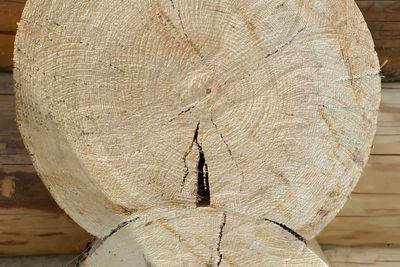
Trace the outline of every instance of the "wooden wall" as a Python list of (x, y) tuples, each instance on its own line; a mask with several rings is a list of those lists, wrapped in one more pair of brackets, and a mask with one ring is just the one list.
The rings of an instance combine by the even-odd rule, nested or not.
[[(76, 253), (82, 250), (91, 237), (71, 220), (63, 211), (58, 208), (34, 171), (21, 139), (15, 122), (14, 99), (12, 88), (11, 73), (0, 73), (0, 255), (16, 255), (70, 253)], [(400, 83), (384, 83), (377, 131), (371, 157), (359, 183), (344, 208), (329, 226), (317, 238), (330, 255), (335, 255), (349, 250), (332, 247), (332, 245), (378, 245), (392, 244), (392, 251), (400, 252), (398, 245), (400, 245)], [(357, 1), (366, 18), (375, 40), (376, 47), (382, 63), (388, 60), (382, 71), (386, 80), (400, 80), (400, 1), (361, 1)], [(0, 70), (7, 71), (12, 69), (12, 57), (13, 43), (16, 25), (26, 0), (0, 0)]]

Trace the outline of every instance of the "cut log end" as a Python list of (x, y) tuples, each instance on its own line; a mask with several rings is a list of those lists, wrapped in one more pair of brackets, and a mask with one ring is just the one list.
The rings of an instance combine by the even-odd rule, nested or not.
[(290, 230), (307, 240), (312, 238), (332, 219), (342, 206), (355, 185), (367, 160), (375, 130), (380, 94), (379, 64), (370, 34), (356, 5), (350, 0), (331, 1), (297, 0), (285, 1), (141, 0), (130, 3), (111, 1), (36, 0), (28, 2), (18, 29), (14, 57), (18, 122), (25, 143), (33, 157), (34, 165), (59, 205), (89, 232), (101, 238), (109, 234), (116, 226), (134, 216), (159, 209), (187, 209), (194, 213), (208, 208), (248, 218), (250, 225), (265, 219), (262, 224)]
[(101, 240), (96, 243), (81, 264), (81, 266), (199, 266), (260, 266), (260, 262), (264, 266), (329, 266), (303, 242), (284, 228), (265, 220), (254, 221), (239, 214), (233, 214), (207, 209), (197, 209), (195, 210), (177, 210), (152, 214), (140, 215), (122, 224)]

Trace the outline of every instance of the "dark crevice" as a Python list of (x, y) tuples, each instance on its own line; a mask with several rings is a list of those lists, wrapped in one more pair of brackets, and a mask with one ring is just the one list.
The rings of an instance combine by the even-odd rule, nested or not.
[[(100, 240), (95, 240), (87, 243), (85, 248), (76, 259), (75, 267), (80, 267), (82, 264), (84, 262), (94, 249), (98, 247), (97, 244), (99, 241)], [(72, 261), (62, 266), (66, 267), (69, 266), (73, 265), (71, 263), (75, 261), (75, 257)]]
[(300, 234), (299, 234), (290, 228), (283, 224), (266, 218), (262, 219), (265, 221), (267, 221), (273, 223), (279, 226), (294, 236), (299, 240), (303, 242), (305, 242), (304, 236), (303, 238)]
[(127, 221), (125, 221), (121, 223), (115, 228), (107, 235), (101, 240), (104, 241), (110, 237), (122, 228), (128, 225), (133, 222), (137, 221), (140, 217), (136, 217)]
[(184, 28), (182, 20), (181, 15), (180, 9), (178, 9), (178, 17), (180, 21), (181, 26), (185, 36), (188, 37), (185, 31), (185, 28)]
[(194, 143), (197, 138), (199, 126), (199, 123), (198, 123), (195, 130), (194, 137), (189, 147), (188, 151), (184, 154), (183, 159), (185, 170), (184, 176), (181, 183), (181, 187), (180, 192), (182, 192), (186, 181), (186, 179), (189, 174), (189, 168), (187, 164), (186, 160), (189, 154), (191, 153), (193, 146)]
[(223, 221), (220, 226), (219, 236), (217, 246), (218, 259), (217, 266), (221, 266), (220, 265), (222, 261), (223, 256), (221, 252), (221, 242), (223, 234), (224, 228), (226, 224), (227, 213), (225, 212), (224, 211), (223, 217)]
[(174, 117), (169, 120), (169, 122), (172, 122), (173, 121), (178, 117), (190, 111), (191, 111), (191, 109), (195, 108), (197, 104), (197, 101), (196, 103), (190, 106), (183, 110)]
[(207, 165), (202, 147), (198, 141), (198, 138), (200, 122), (198, 122), (193, 141), (197, 145), (199, 152), (199, 160), (197, 168), (198, 168), (198, 172), (197, 195), (197, 199), (196, 206), (199, 207), (206, 207), (210, 206), (210, 190), (209, 186), (208, 167)]
[(135, 218), (122, 222), (107, 235), (101, 239), (98, 239), (94, 241), (87, 244), (85, 249), (84, 250), (80, 255), (77, 261), (76, 266), (77, 267), (81, 266), (82, 264), (86, 259), (86, 258), (96, 251), (96, 249), (100, 247), (103, 242), (114, 234), (122, 228), (128, 225), (133, 222), (137, 221), (140, 217), (135, 217)]

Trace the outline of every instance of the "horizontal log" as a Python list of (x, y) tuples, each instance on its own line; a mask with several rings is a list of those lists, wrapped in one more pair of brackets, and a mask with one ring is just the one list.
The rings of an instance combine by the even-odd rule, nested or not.
[(346, 267), (350, 266), (354, 267), (377, 266), (385, 266), (389, 267), (400, 266), (400, 246), (389, 246), (385, 245), (377, 246), (334, 246), (328, 245), (322, 247), (322, 248), (332, 267)]
[(400, 21), (400, 15), (399, 17), (400, 7), (400, 1), (378, 1), (356, 1), (360, 9), (363, 14), (366, 21), (392, 21), (390, 22)]
[(12, 67), (13, 45), (17, 28), (17, 24), (21, 16), (23, 8), (25, 5), (26, 0), (0, 0), (0, 70), (10, 70)]
[(322, 245), (365, 245), (388, 244), (400, 244), (400, 216), (379, 216), (377, 217), (336, 217), (317, 237), (318, 242)]
[(398, 22), (384, 21), (369, 21), (368, 24), (370, 30), (374, 40), (399, 40), (400, 38), (400, 21)]
[(336, 217), (367, 217), (390, 216), (400, 216), (400, 194), (378, 194), (372, 193), (368, 194), (362, 193), (353, 193), (343, 208)]
[(358, 193), (396, 194), (400, 194), (400, 155), (389, 155), (385, 156), (377, 155), (372, 155), (369, 160), (358, 183), (355, 188), (353, 192)]
[(79, 253), (92, 238), (92, 237), (68, 217), (56, 204), (31, 165), (0, 165), (0, 255), (26, 255), (62, 253)]
[(9, 94), (13, 94), (13, 83), (12, 74), (8, 72), (0, 72), (0, 95)]
[(86, 244), (93, 239), (83, 230), (79, 227), (64, 213), (56, 213), (33, 209), (20, 208), (20, 209), (13, 208), (7, 209), (1, 208), (0, 213), (0, 256), (29, 255), (64, 254), (79, 253), (84, 249)]

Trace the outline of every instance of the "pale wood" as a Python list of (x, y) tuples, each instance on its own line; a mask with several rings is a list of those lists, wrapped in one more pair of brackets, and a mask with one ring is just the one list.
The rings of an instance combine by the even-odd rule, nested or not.
[[(374, 40), (385, 40), (386, 43), (400, 39), (400, 20), (397, 15), (399, 6), (398, 1), (384, 1), (380, 0), (370, 1), (366, 1), (358, 0), (357, 3), (366, 19), (368, 26), (370, 29)], [(25, 0), (0, 0), (0, 32), (4, 32), (12, 34), (16, 31), (16, 23), (19, 21), (22, 10), (25, 4)], [(396, 47), (393, 49), (389, 49), (380, 47), (378, 42), (377, 47), (381, 63), (382, 64), (387, 61), (382, 70), (383, 79), (387, 81), (400, 81), (400, 47)], [(0, 43), (8, 43), (7, 50), (6, 57), (0, 60), (0, 69), (7, 69), (11, 70), (11, 57), (12, 59), (11, 49), (13, 41), (13, 38), (9, 39), (4, 35), (0, 35)]]
[[(96, 244), (82, 266), (218, 266), (329, 266), (317, 254), (302, 241), (275, 224), (264, 220), (255, 221), (251, 218), (244, 217), (240, 214), (218, 212), (211, 209), (199, 209), (195, 210), (159, 211), (155, 214), (138, 215), (128, 224), (119, 229)], [(197, 238), (193, 238), (193, 233), (201, 233)], [(176, 240), (172, 244), (171, 240)]]
[(330, 266), (330, 264), (326, 256), (322, 250), (319, 244), (316, 239), (310, 239), (312, 240), (308, 240), (307, 243), (308, 248), (313, 251), (316, 255), (318, 255), (321, 260), (327, 265)]
[(332, 267), (356, 267), (375, 266), (396, 267), (400, 266), (400, 246), (386, 246), (383, 245), (379, 246), (354, 246), (350, 247), (344, 246), (323, 246), (324, 253), (329, 259)]
[[(240, 265), (271, 264), (324, 265), (320, 258), (310, 251), (302, 241), (314, 237), (339, 211), (356, 183), (367, 161), (375, 131), (380, 95), (379, 64), (370, 34), (356, 5), (351, 1), (290, 1), (279, 3), (272, 1), (139, 1), (129, 4), (113, 1), (86, 2), (37, 0), (28, 2), (19, 26), (15, 50), (15, 67), (17, 120), (36, 169), (59, 205), (89, 232), (105, 240), (86, 261), (87, 265), (100, 266), (115, 265), (121, 259), (135, 265), (142, 254), (157, 266), (163, 266), (176, 256), (184, 258), (186, 265), (198, 265), (194, 253), (183, 250), (180, 239), (160, 232), (161, 226), (144, 231), (146, 220), (137, 227), (133, 218), (151, 216), (176, 222), (184, 237), (201, 249), (201, 259), (211, 260), (211, 265)], [(103, 252), (117, 244), (118, 261)], [(163, 215), (158, 209), (173, 210)], [(208, 232), (199, 232), (196, 223)]]

